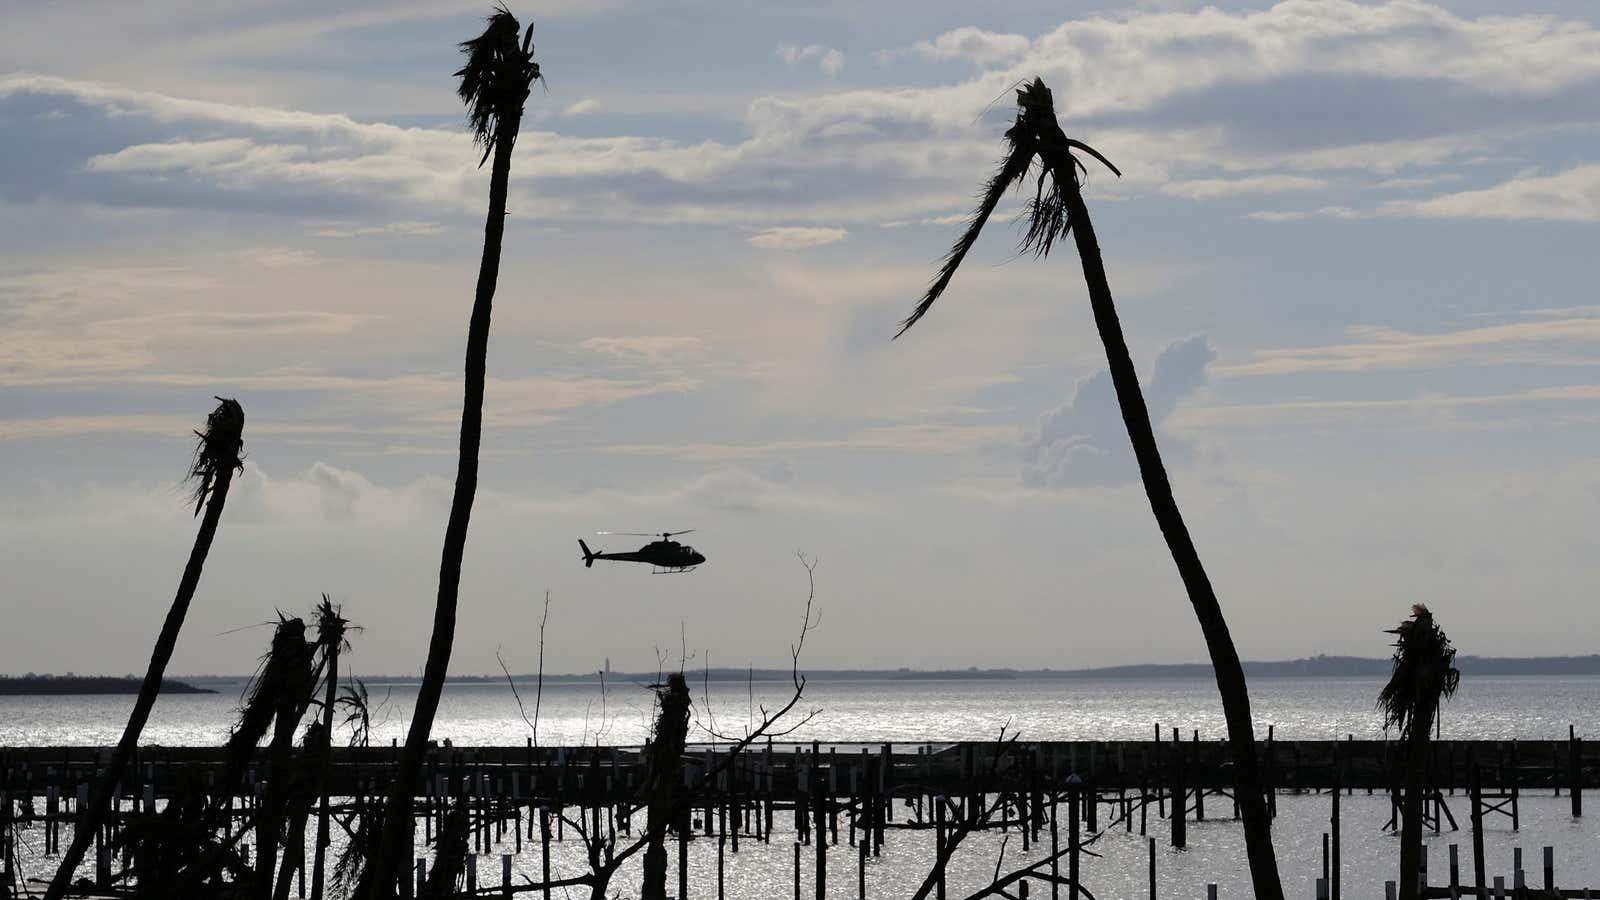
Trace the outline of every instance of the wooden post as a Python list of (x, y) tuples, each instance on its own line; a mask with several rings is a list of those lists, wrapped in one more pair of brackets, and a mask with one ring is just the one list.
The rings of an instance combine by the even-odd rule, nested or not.
[(1553, 846), (1546, 845), (1543, 849), (1543, 862), (1544, 890), (1547, 894), (1554, 891), (1554, 869)]
[(542, 892), (543, 900), (549, 900), (551, 893), (549, 885), (551, 869), (551, 854), (550, 841), (551, 837), (550, 820), (550, 813), (548, 807), (542, 806), (539, 809), (539, 818), (541, 845), (542, 882), (546, 885)]
[(1582, 799), (1583, 777), (1581, 762), (1581, 739), (1576, 736), (1574, 727), (1569, 724), (1569, 757), (1568, 761), (1569, 791), (1571, 810), (1571, 815), (1575, 818), (1582, 817)]
[(1494, 900), (1504, 900), (1505, 893), (1504, 876), (1494, 876), (1493, 894)]
[(423, 895), (425, 889), (427, 869), (427, 863), (425, 858), (417, 858), (415, 862), (415, 895), (419, 897)]
[(1070, 896), (1076, 898), (1080, 885), (1079, 797), (1081, 790), (1079, 779), (1074, 775), (1068, 777), (1069, 791), (1069, 820), (1068, 835)]
[(793, 844), (793, 894), (794, 900), (801, 900), (801, 879), (802, 845), (798, 840)]
[(944, 856), (946, 848), (945, 821), (945, 803), (943, 795), (937, 795), (932, 798), (935, 823), (936, 852), (935, 863), (937, 867), (936, 884), (936, 900), (945, 900), (946, 896), (945, 873), (945, 861)]
[(1324, 894), (1330, 879), (1329, 832), (1323, 832), (1321, 836), (1322, 845), (1321, 868), (1321, 875), (1319, 889), (1319, 900), (1327, 900)]
[(688, 900), (688, 842), (691, 836), (692, 826), (691, 814), (689, 806), (685, 803), (679, 815), (678, 840), (678, 860), (677, 875), (678, 887), (677, 900)]
[(725, 900), (725, 853), (727, 838), (724, 819), (723, 825), (724, 831), (718, 837), (717, 860), (717, 900)]
[(1460, 888), (1458, 846), (1453, 843), (1448, 847), (1449, 861), (1449, 883), (1451, 900), (1459, 900)]
[(1148, 855), (1148, 900), (1157, 900), (1156, 842), (1155, 838), (1151, 837), (1147, 839)]
[(1331, 868), (1329, 885), (1330, 893), (1330, 900), (1341, 900), (1341, 871), (1342, 865), (1340, 799), (1341, 775), (1336, 765), (1331, 801), (1330, 827), (1331, 835)]
[(1173, 747), (1173, 782), (1171, 792), (1170, 824), (1171, 828), (1171, 844), (1174, 848), (1183, 849), (1186, 845), (1187, 801), (1187, 787), (1185, 783), (1184, 743), (1174, 740)]
[[(815, 862), (814, 885), (815, 900), (826, 900), (827, 847), (829, 838), (827, 809), (829, 805), (824, 790), (824, 785), (819, 770), (814, 769), (811, 781), (811, 791), (815, 816), (814, 833)], [(819, 742), (814, 741), (812, 747), (812, 760), (815, 765), (820, 762)], [(834, 769), (830, 764), (830, 778)]]
[(1059, 837), (1057, 813), (1059, 805), (1059, 795), (1052, 789), (1049, 815), (1051, 894), (1052, 900), (1059, 900)]
[(866, 900), (867, 895), (866, 886), (866, 869), (868, 854), (868, 841), (863, 840), (857, 844), (858, 868), (858, 900)]
[(1479, 767), (1474, 760), (1470, 777), (1471, 827), (1472, 837), (1475, 886), (1480, 898), (1486, 885), (1486, 865), (1484, 855), (1481, 784)]

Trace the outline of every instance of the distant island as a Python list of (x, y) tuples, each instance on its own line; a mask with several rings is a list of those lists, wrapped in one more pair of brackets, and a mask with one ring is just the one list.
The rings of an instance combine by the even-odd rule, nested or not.
[[(1058, 669), (967, 668), (961, 669), (804, 669), (803, 674), (811, 681), (864, 681), (1055, 679), (1067, 680), (1118, 679), (1211, 679), (1212, 673), (1209, 663), (1179, 663), (1175, 664), (1137, 664), (1092, 668)], [(1297, 660), (1244, 662), (1246, 676), (1265, 678), (1384, 678), (1390, 674), (1391, 659), (1320, 655)], [(1464, 677), (1487, 676), (1600, 676), (1600, 655), (1514, 658), (1508, 657), (1459, 656), (1456, 663)], [(780, 681), (790, 679), (789, 669), (720, 667), (693, 670), (694, 678), (717, 682)], [(605, 680), (619, 684), (656, 682), (658, 672), (604, 672)], [(544, 674), (544, 681), (551, 684), (595, 682), (602, 674), (598, 671), (586, 673)], [(451, 676), (449, 682), (459, 684), (504, 683), (505, 674)], [(418, 676), (378, 676), (363, 678), (368, 685), (418, 682)], [(240, 677), (206, 676), (184, 676), (193, 684), (236, 684)], [(515, 674), (517, 684), (531, 683), (539, 677), (534, 673)]]
[[(143, 679), (131, 676), (41, 675), (30, 673), (22, 676), (0, 676), (0, 696), (13, 695), (105, 695), (138, 694)], [(160, 691), (165, 694), (194, 694), (215, 693), (214, 690), (195, 686), (182, 681), (163, 679)]]

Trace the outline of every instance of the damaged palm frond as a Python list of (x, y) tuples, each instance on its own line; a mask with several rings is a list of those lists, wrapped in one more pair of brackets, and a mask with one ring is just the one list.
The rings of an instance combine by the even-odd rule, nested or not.
[(346, 711), (341, 724), (350, 730), (349, 747), (369, 747), (372, 727), (372, 708), (369, 691), (363, 680), (357, 677), (352, 685), (343, 685), (336, 704)]
[(502, 137), (502, 128), (508, 122), (520, 118), (523, 106), (533, 82), (540, 78), (540, 66), (533, 60), (532, 23), (522, 34), (518, 20), (502, 5), (487, 20), (487, 26), (482, 34), (459, 44), (468, 61), (455, 74), (460, 80), (457, 93), (468, 108), (468, 122), (476, 143), (483, 147), (482, 166)]
[(1453, 695), (1459, 684), (1460, 672), (1454, 665), (1456, 650), (1425, 604), (1414, 604), (1410, 618), (1385, 633), (1396, 635), (1391, 678), (1378, 695), (1377, 707), (1384, 715), (1384, 727), (1398, 727), (1402, 741), (1407, 741), (1416, 725), (1430, 723), (1437, 713), (1440, 701)]
[(1037, 78), (1017, 90), (1018, 107), (1015, 122), (1005, 133), (1007, 151), (998, 169), (986, 184), (967, 226), (943, 260), (939, 272), (910, 316), (902, 322), (897, 338), (923, 317), (947, 287), (1006, 191), (1022, 184), (1037, 162), (1039, 172), (1036, 192), (1021, 216), (1027, 223), (1020, 249), (1043, 257), (1073, 226), (1068, 211), (1067, 192), (1080, 192), (1085, 168), (1072, 151), (1085, 152), (1120, 177), (1121, 173), (1103, 154), (1083, 142), (1065, 136), (1056, 120), (1051, 91)]
[(236, 400), (217, 397), (220, 405), (208, 416), (204, 431), (195, 431), (198, 441), (186, 480), (195, 483), (191, 495), (197, 516), (223, 471), (243, 471), (242, 433), (244, 417), (241, 405)]

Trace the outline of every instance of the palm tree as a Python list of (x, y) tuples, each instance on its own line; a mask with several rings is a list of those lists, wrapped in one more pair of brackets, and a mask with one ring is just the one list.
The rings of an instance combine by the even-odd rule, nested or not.
[(320, 748), (320, 770), (318, 774), (318, 814), (311, 900), (323, 900), (325, 879), (326, 852), (331, 843), (329, 794), (332, 778), (332, 747), (333, 717), (337, 703), (338, 669), (340, 652), (350, 647), (346, 636), (349, 625), (340, 608), (333, 605), (327, 594), (323, 594), (321, 604), (317, 607), (318, 639), (324, 664), (325, 692), (321, 711)]
[(1385, 727), (1398, 726), (1401, 746), (1405, 748), (1406, 780), (1402, 811), (1400, 900), (1413, 900), (1420, 896), (1419, 878), (1427, 745), (1442, 699), (1454, 694), (1461, 675), (1454, 665), (1456, 651), (1425, 605), (1414, 604), (1411, 617), (1386, 633), (1397, 635), (1391, 678), (1379, 694), (1377, 706), (1385, 715)]
[(157, 639), (145, 677), (122, 736), (100, 778), (87, 809), (83, 811), (69, 845), (45, 894), (47, 900), (59, 900), (65, 894), (90, 842), (103, 823), (114, 792), (133, 753), (153, 707), (215, 536), (235, 471), (242, 472), (244, 414), (237, 400), (217, 397), (219, 404), (208, 417), (204, 431), (195, 431), (198, 441), (187, 479), (195, 484), (191, 494), (197, 517), (204, 508), (205, 512), (176, 594)]
[(937, 276), (899, 333), (904, 334), (940, 297), (1007, 189), (1022, 183), (1036, 164), (1039, 170), (1036, 192), (1027, 209), (1028, 226), (1021, 248), (1044, 257), (1069, 230), (1075, 239), (1095, 321), (1107, 358), (1112, 381), (1151, 508), (1173, 558), (1206, 640), (1226, 717), (1236, 793), (1243, 825), (1255, 895), (1260, 900), (1281, 900), (1283, 893), (1271, 840), (1270, 823), (1255, 748), (1253, 726), (1245, 677), (1222, 610), (1175, 500), (1116, 311), (1094, 230), (1081, 191), (1080, 175), (1087, 171), (1073, 151), (1087, 154), (1121, 175), (1104, 156), (1084, 143), (1066, 137), (1056, 120), (1051, 92), (1039, 78), (1019, 89), (1016, 121), (1005, 135), (1009, 148), (997, 171), (987, 184), (966, 230), (948, 253)]
[(370, 882), (362, 896), (383, 897), (394, 892), (397, 860), (409, 858), (412, 841), (411, 804), (424, 752), (442, 693), (452, 649), (462, 562), (477, 482), (489, 327), (501, 253), (511, 158), (528, 92), (541, 71), (533, 56), (531, 23), (524, 34), (516, 18), (502, 6), (489, 17), (483, 34), (460, 45), (468, 61), (455, 75), (460, 79), (458, 94), (468, 108), (468, 124), (483, 152), (480, 166), (493, 155), (485, 237), (467, 339), (464, 398), (456, 482), (443, 548), (434, 621), (423, 677), (404, 749), (393, 774), (376, 865), (369, 866), (363, 880)]

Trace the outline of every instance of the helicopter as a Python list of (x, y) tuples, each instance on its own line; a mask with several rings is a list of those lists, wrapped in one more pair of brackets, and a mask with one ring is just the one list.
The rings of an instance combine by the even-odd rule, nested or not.
[[(617, 553), (593, 552), (581, 538), (579, 542), (585, 567), (590, 568), (595, 560), (606, 560), (649, 563), (654, 574), (684, 573), (692, 570), (707, 560), (704, 556), (691, 547), (672, 540), (675, 535), (691, 533), (694, 529), (660, 533), (660, 538), (641, 547), (638, 551)], [(600, 531), (596, 534), (656, 537), (655, 533), (637, 533)]]

